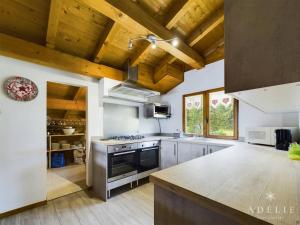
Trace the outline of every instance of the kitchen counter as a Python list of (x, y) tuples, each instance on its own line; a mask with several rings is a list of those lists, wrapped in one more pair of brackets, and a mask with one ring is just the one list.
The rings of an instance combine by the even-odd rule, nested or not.
[(164, 170), (152, 174), (150, 178), (155, 185), (155, 225), (166, 224), (178, 225), (181, 224), (203, 224), (208, 225), (212, 224), (216, 225), (220, 224), (224, 225), (245, 224), (273, 224), (280, 225), (284, 224), (293, 225), (300, 224), (300, 162), (290, 160), (287, 156), (287, 152), (274, 150), (274, 148), (235, 142), (236, 145), (203, 157), (198, 158)]
[(113, 145), (126, 144), (143, 142), (152, 141), (156, 141), (165, 140), (177, 142), (195, 143), (204, 144), (213, 144), (223, 146), (230, 146), (239, 144), (241, 142), (236, 141), (220, 139), (205, 138), (199, 137), (188, 137), (176, 138), (168, 136), (151, 136), (136, 140), (115, 140), (111, 139), (107, 140), (98, 140), (96, 139), (92, 141), (98, 143), (105, 145)]
[(165, 136), (151, 136), (136, 140), (116, 140), (112, 139), (106, 140), (92, 140), (92, 142), (98, 143), (109, 146), (110, 145), (116, 145), (125, 144), (136, 143), (152, 141), (156, 141), (163, 140), (172, 139), (177, 140), (173, 137)]

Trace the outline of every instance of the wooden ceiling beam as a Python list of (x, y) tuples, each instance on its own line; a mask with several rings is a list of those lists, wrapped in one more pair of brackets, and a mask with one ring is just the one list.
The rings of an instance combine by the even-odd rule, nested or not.
[(86, 110), (86, 106), (85, 101), (78, 101), (68, 100), (53, 98), (47, 98), (47, 109), (64, 110), (80, 111), (84, 111)]
[(61, 0), (51, 0), (50, 5), (50, 9), (49, 14), (47, 31), (46, 42), (46, 46), (50, 48), (55, 48), (55, 44), (57, 32), (58, 31), (59, 19), (59, 15), (61, 10), (62, 2)]
[(187, 43), (191, 46), (193, 46), (201, 40), (209, 33), (222, 23), (224, 22), (224, 13), (223, 6), (222, 8), (218, 10), (210, 17), (203, 23), (198, 27), (197, 27), (187, 40)]
[[(86, 90), (86, 88), (84, 87), (79, 87), (74, 96), (73, 99), (74, 102), (77, 102), (81, 96), (85, 94)], [(66, 118), (70, 115), (70, 111), (72, 110), (67, 110), (64, 116), (64, 118)]]
[(208, 48), (203, 52), (205, 57), (206, 64), (208, 64), (219, 60), (224, 59), (224, 38), (222, 37), (214, 43)]
[[(81, 0), (101, 13), (109, 17), (124, 27), (129, 30), (142, 31), (138, 33), (145, 35), (150, 33), (154, 34), (160, 38), (165, 39), (169, 39), (174, 38), (175, 35), (144, 11), (135, 3), (131, 1), (125, 0), (99, 0), (95, 1), (91, 0)], [(204, 65), (204, 60), (197, 52), (182, 41), (179, 41), (179, 45), (176, 47), (172, 46), (172, 44), (167, 42), (160, 42), (159, 47), (173, 55), (182, 61), (190, 65), (194, 68), (202, 68)]]
[[(203, 23), (198, 27), (195, 30), (192, 34), (187, 40), (187, 42), (191, 47), (193, 46), (200, 41), (210, 32), (223, 22), (224, 22), (224, 13), (223, 6), (222, 8), (218, 10), (210, 17)], [(160, 62), (156, 67), (155, 69), (155, 73), (158, 73), (165, 65), (166, 64), (170, 64), (177, 60), (176, 59), (176, 58), (171, 55), (167, 54)]]
[(98, 63), (102, 60), (105, 54), (105, 48), (109, 42), (111, 42), (115, 36), (118, 30), (117, 24), (112, 20), (109, 20), (102, 34), (101, 35), (96, 52), (95, 53), (93, 60)]
[(80, 74), (98, 79), (104, 77), (122, 81), (124, 76), (124, 72), (120, 70), (110, 67), (104, 65), (100, 65), (78, 57), (74, 56), (30, 42), (17, 38), (1, 33), (0, 34), (0, 54), (6, 56), (50, 67), (52, 67), (71, 72)]
[(146, 41), (142, 44), (142, 46), (135, 52), (136, 53), (132, 55), (130, 59), (130, 66), (133, 67), (139, 64), (139, 63), (143, 57), (151, 47), (151, 46), (150, 42)]
[(211, 45), (209, 48), (205, 49), (203, 53), (204, 57), (207, 57), (208, 56), (219, 49), (220, 47), (221, 49), (224, 45), (224, 37), (221, 38)]
[[(165, 17), (165, 20), (163, 25), (168, 29), (170, 30), (177, 22), (187, 11), (189, 7), (191, 1), (187, 0), (176, 0), (176, 4), (173, 4), (168, 13)], [(149, 42), (145, 42), (140, 48), (139, 50), (135, 52), (136, 53), (131, 56), (130, 65), (130, 66), (134, 66), (138, 65), (141, 60), (145, 55), (150, 48), (151, 48), (151, 44)]]
[(175, 0), (174, 4), (172, 4), (172, 6), (168, 11), (167, 15), (165, 16), (165, 20), (164, 25), (167, 29), (171, 30), (180, 19), (181, 18), (182, 18), (190, 8), (190, 5), (192, 1), (186, 0)]

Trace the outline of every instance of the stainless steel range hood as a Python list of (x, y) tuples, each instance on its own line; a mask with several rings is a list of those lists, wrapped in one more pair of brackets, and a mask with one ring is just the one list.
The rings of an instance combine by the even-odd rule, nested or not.
[(110, 89), (108, 94), (112, 97), (129, 100), (140, 102), (146, 102), (149, 97), (159, 96), (160, 94), (159, 92), (150, 90), (141, 85), (137, 83), (138, 75), (138, 66), (134, 67), (130, 67), (128, 68), (127, 77), (126, 81)]

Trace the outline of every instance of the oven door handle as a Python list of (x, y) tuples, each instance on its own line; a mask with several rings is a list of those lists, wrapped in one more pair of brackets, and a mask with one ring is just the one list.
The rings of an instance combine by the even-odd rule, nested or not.
[(142, 152), (153, 150), (158, 150), (158, 147), (156, 147), (152, 148), (142, 149)]
[(126, 151), (128, 152), (117, 153), (113, 154), (113, 156), (117, 156), (129, 154), (137, 152), (135, 151)]

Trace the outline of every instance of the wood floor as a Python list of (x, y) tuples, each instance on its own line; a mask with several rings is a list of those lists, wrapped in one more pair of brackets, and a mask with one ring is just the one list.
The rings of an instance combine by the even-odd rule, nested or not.
[(85, 165), (71, 165), (73, 166), (68, 166), (60, 168), (50, 169), (48, 170), (47, 175), (47, 200), (51, 200), (60, 197), (86, 189), (86, 172)]
[(112, 192), (112, 198), (105, 202), (93, 197), (91, 192), (86, 192), (82, 191), (60, 198), (48, 202), (48, 205), (40, 207), (0, 220), (0, 225), (153, 225), (154, 221), (153, 217), (154, 213), (154, 191), (153, 184), (148, 183), (141, 186), (122, 193)]

